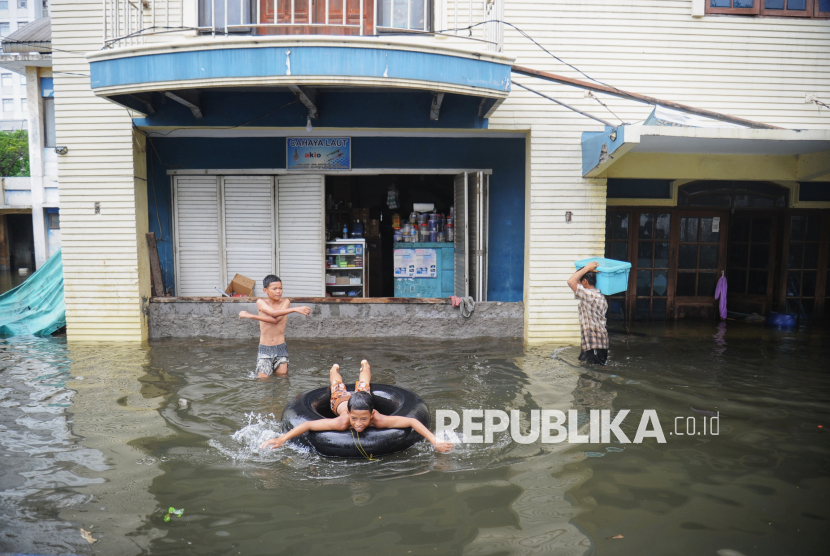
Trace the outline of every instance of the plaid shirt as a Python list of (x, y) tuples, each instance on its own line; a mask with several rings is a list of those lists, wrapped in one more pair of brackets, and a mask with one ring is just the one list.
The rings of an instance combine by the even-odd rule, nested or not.
[(581, 350), (602, 349), (608, 349), (609, 345), (605, 316), (609, 306), (604, 296), (596, 289), (586, 289), (579, 283), (574, 297), (580, 301), (578, 308), (581, 331)]

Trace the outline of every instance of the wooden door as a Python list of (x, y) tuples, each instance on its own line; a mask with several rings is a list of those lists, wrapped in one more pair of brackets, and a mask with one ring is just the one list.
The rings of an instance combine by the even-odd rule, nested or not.
[(729, 217), (728, 211), (678, 210), (674, 225), (673, 247), (673, 314), (674, 318), (712, 318), (715, 314), (715, 304), (714, 295), (717, 283), (726, 266), (726, 227)]
[(783, 253), (779, 274), (780, 286), (777, 291), (778, 309), (797, 316), (799, 320), (806, 321), (822, 315), (824, 311), (826, 286), (828, 231), (830, 227), (827, 211), (811, 210), (792, 210), (785, 217), (783, 240)]
[(670, 270), (671, 258), (670, 254), (671, 248), (672, 226), (674, 218), (673, 210), (665, 206), (646, 209), (638, 209), (634, 220), (633, 235), (634, 254), (632, 262), (634, 274), (634, 292), (632, 301), (633, 315), (636, 320), (665, 320), (668, 314), (673, 283)]
[(783, 213), (762, 211), (739, 211), (732, 215), (729, 231), (728, 278), (728, 309), (740, 313), (758, 313), (766, 316), (773, 308), (776, 265), (780, 219)]
[[(609, 207), (606, 212), (606, 231), (605, 258), (632, 263), (632, 255), (635, 248), (631, 246), (632, 238), (637, 235), (631, 232), (632, 227), (634, 209), (627, 207), (621, 208)], [(626, 291), (607, 296), (609, 307), (608, 318), (614, 320), (631, 320), (633, 313), (627, 309), (634, 305), (634, 289), (632, 276), (636, 276), (636, 268), (629, 276), (628, 287)]]

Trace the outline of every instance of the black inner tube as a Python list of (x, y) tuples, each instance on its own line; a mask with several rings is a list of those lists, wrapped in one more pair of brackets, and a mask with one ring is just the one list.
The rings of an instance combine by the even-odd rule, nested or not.
[[(359, 433), (353, 430), (309, 432), (296, 438), (299, 442), (309, 445), (322, 455), (334, 457), (360, 458), (365, 457), (364, 453), (373, 456), (380, 456), (407, 449), (424, 438), (411, 428), (401, 429), (378, 429), (370, 427)], [(428, 407), (418, 395), (408, 390), (395, 386), (380, 384), (371, 384), (371, 391), (377, 411), (383, 414), (410, 417), (416, 419), (429, 428), (430, 422)], [(308, 421), (335, 417), (330, 408), (330, 390), (328, 386), (303, 393), (294, 398), (286, 407), (281, 416), (288, 430)], [(348, 392), (354, 392), (354, 385), (347, 385)]]

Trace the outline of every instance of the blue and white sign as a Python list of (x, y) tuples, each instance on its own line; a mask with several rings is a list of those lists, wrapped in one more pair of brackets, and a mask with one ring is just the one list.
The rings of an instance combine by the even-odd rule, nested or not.
[(351, 139), (330, 137), (316, 138), (294, 138), (290, 137), (286, 139), (287, 153), (287, 170), (351, 170)]

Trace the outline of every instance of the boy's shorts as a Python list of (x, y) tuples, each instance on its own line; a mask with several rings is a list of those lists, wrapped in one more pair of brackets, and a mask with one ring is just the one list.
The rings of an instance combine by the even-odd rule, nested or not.
[(286, 343), (274, 346), (259, 345), (256, 368), (257, 372), (271, 377), (280, 365), (289, 363), (287, 347)]
[[(331, 389), (330, 406), (333, 413), (337, 415), (336, 409), (340, 404), (349, 400), (352, 394), (348, 392), (344, 383), (339, 381), (331, 383)], [(355, 386), (355, 392), (370, 392), (370, 384), (362, 381), (356, 381)]]

